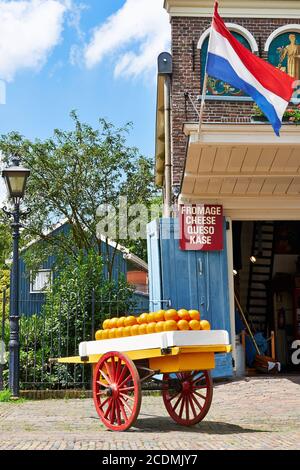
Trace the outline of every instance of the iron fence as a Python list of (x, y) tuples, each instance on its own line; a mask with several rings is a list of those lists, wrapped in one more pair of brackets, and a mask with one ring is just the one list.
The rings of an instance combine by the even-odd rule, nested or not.
[[(91, 377), (91, 369), (87, 366), (72, 364), (60, 364), (50, 359), (69, 356), (77, 356), (80, 342), (95, 339), (95, 333), (101, 326), (104, 319), (114, 316), (118, 317), (127, 314), (137, 314), (148, 310), (149, 300), (147, 295), (135, 293), (127, 304), (117, 298), (96, 298), (92, 291), (88, 296), (61, 300), (58, 305), (40, 300), (36, 314), (25, 312), (32, 312), (32, 308), (24, 300), (20, 300), (20, 388), (24, 390), (75, 389), (90, 389)], [(8, 381), (8, 368), (7, 355), (9, 340), (9, 303), (5, 291), (0, 298), (1, 317), (1, 342), (0, 389), (6, 388)], [(38, 301), (34, 300), (36, 306)]]

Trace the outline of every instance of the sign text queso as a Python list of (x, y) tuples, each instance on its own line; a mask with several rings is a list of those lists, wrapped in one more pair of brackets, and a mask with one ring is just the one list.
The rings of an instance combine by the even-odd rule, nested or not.
[(183, 250), (219, 251), (223, 249), (223, 208), (221, 205), (201, 204), (192, 204), (190, 205), (181, 205), (179, 209), (180, 229), (180, 248)]

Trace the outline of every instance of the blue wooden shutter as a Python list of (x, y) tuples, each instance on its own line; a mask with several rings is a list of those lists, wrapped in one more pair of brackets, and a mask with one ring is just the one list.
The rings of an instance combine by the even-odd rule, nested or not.
[(161, 268), (160, 249), (159, 220), (157, 219), (147, 224), (147, 244), (148, 264), (149, 286), (149, 298), (150, 302), (149, 309), (151, 311), (155, 311), (161, 309), (162, 292), (161, 279)]
[[(150, 300), (155, 300), (159, 299), (170, 300), (170, 305), (175, 308), (199, 309), (203, 319), (209, 320), (213, 329), (226, 329), (230, 336), (230, 317), (228, 271), (226, 241), (226, 224), (224, 218), (224, 250), (217, 252), (185, 251), (180, 250), (178, 235), (179, 225), (177, 219), (161, 219), (158, 226), (158, 220), (148, 224), (148, 253)], [(213, 372), (213, 377), (226, 377), (232, 375), (232, 361), (231, 354), (216, 354), (216, 368)], [(161, 308), (161, 304), (151, 302), (150, 309), (154, 310)]]
[(161, 235), (161, 266), (162, 288), (163, 297), (170, 300), (170, 305), (176, 309), (185, 308), (189, 309), (196, 308), (200, 308), (196, 272), (196, 257), (194, 251), (183, 251), (179, 249), (179, 228), (177, 219), (160, 219)]
[[(204, 255), (203, 269), (204, 291), (204, 301), (200, 309), (202, 318), (207, 320), (211, 323), (212, 329), (218, 329), (227, 330), (230, 336), (231, 327), (230, 324), (230, 312), (229, 293), (228, 270), (226, 236), (226, 222), (224, 218), (223, 232), (224, 240), (224, 249), (220, 251), (205, 252), (201, 253), (197, 252), (199, 256)], [(232, 354), (216, 354), (216, 367), (213, 373), (213, 377), (223, 377), (232, 375)]]

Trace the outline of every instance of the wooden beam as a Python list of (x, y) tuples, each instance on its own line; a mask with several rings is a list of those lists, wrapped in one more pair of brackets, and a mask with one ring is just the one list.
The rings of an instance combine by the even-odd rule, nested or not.
[[(218, 178), (252, 178), (250, 179), (259, 178), (271, 178), (275, 179), (280, 178), (291, 178), (295, 179), (298, 177), (300, 180), (300, 174), (293, 172), (287, 173), (283, 172), (277, 173), (278, 172), (266, 173), (268, 172), (262, 173), (250, 173), (224, 172), (220, 173), (214, 172), (215, 173), (207, 172), (201, 172), (201, 174), (196, 173), (186, 172), (183, 178), (193, 178), (197, 179)], [(300, 158), (299, 160), (299, 167), (300, 165)]]

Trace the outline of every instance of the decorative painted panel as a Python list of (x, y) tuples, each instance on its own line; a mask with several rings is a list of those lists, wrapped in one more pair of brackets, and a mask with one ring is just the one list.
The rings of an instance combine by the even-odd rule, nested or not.
[[(220, 80), (215, 79), (209, 76), (208, 78), (207, 96), (213, 96), (236, 97), (247, 96), (244, 92), (240, 90), (235, 88), (228, 84)], [(200, 54), (201, 72), (201, 90), (203, 85), (207, 54), (208, 44), (209, 37), (207, 37), (203, 44)], [(236, 32), (232, 32), (233, 36), (241, 42), (247, 49), (252, 50), (247, 40), (240, 34)]]
[[(275, 38), (271, 43), (269, 48), (268, 57), (269, 62), (281, 70), (285, 72), (294, 77), (299, 81), (300, 79), (300, 32), (288, 32), (280, 35)], [(300, 86), (298, 85), (295, 89), (293, 96), (293, 98), (299, 100), (300, 98)]]
[(271, 43), (269, 48), (268, 59), (270, 63), (285, 72), (299, 80), (300, 80), (300, 33), (296, 32), (287, 32), (276, 37)]

